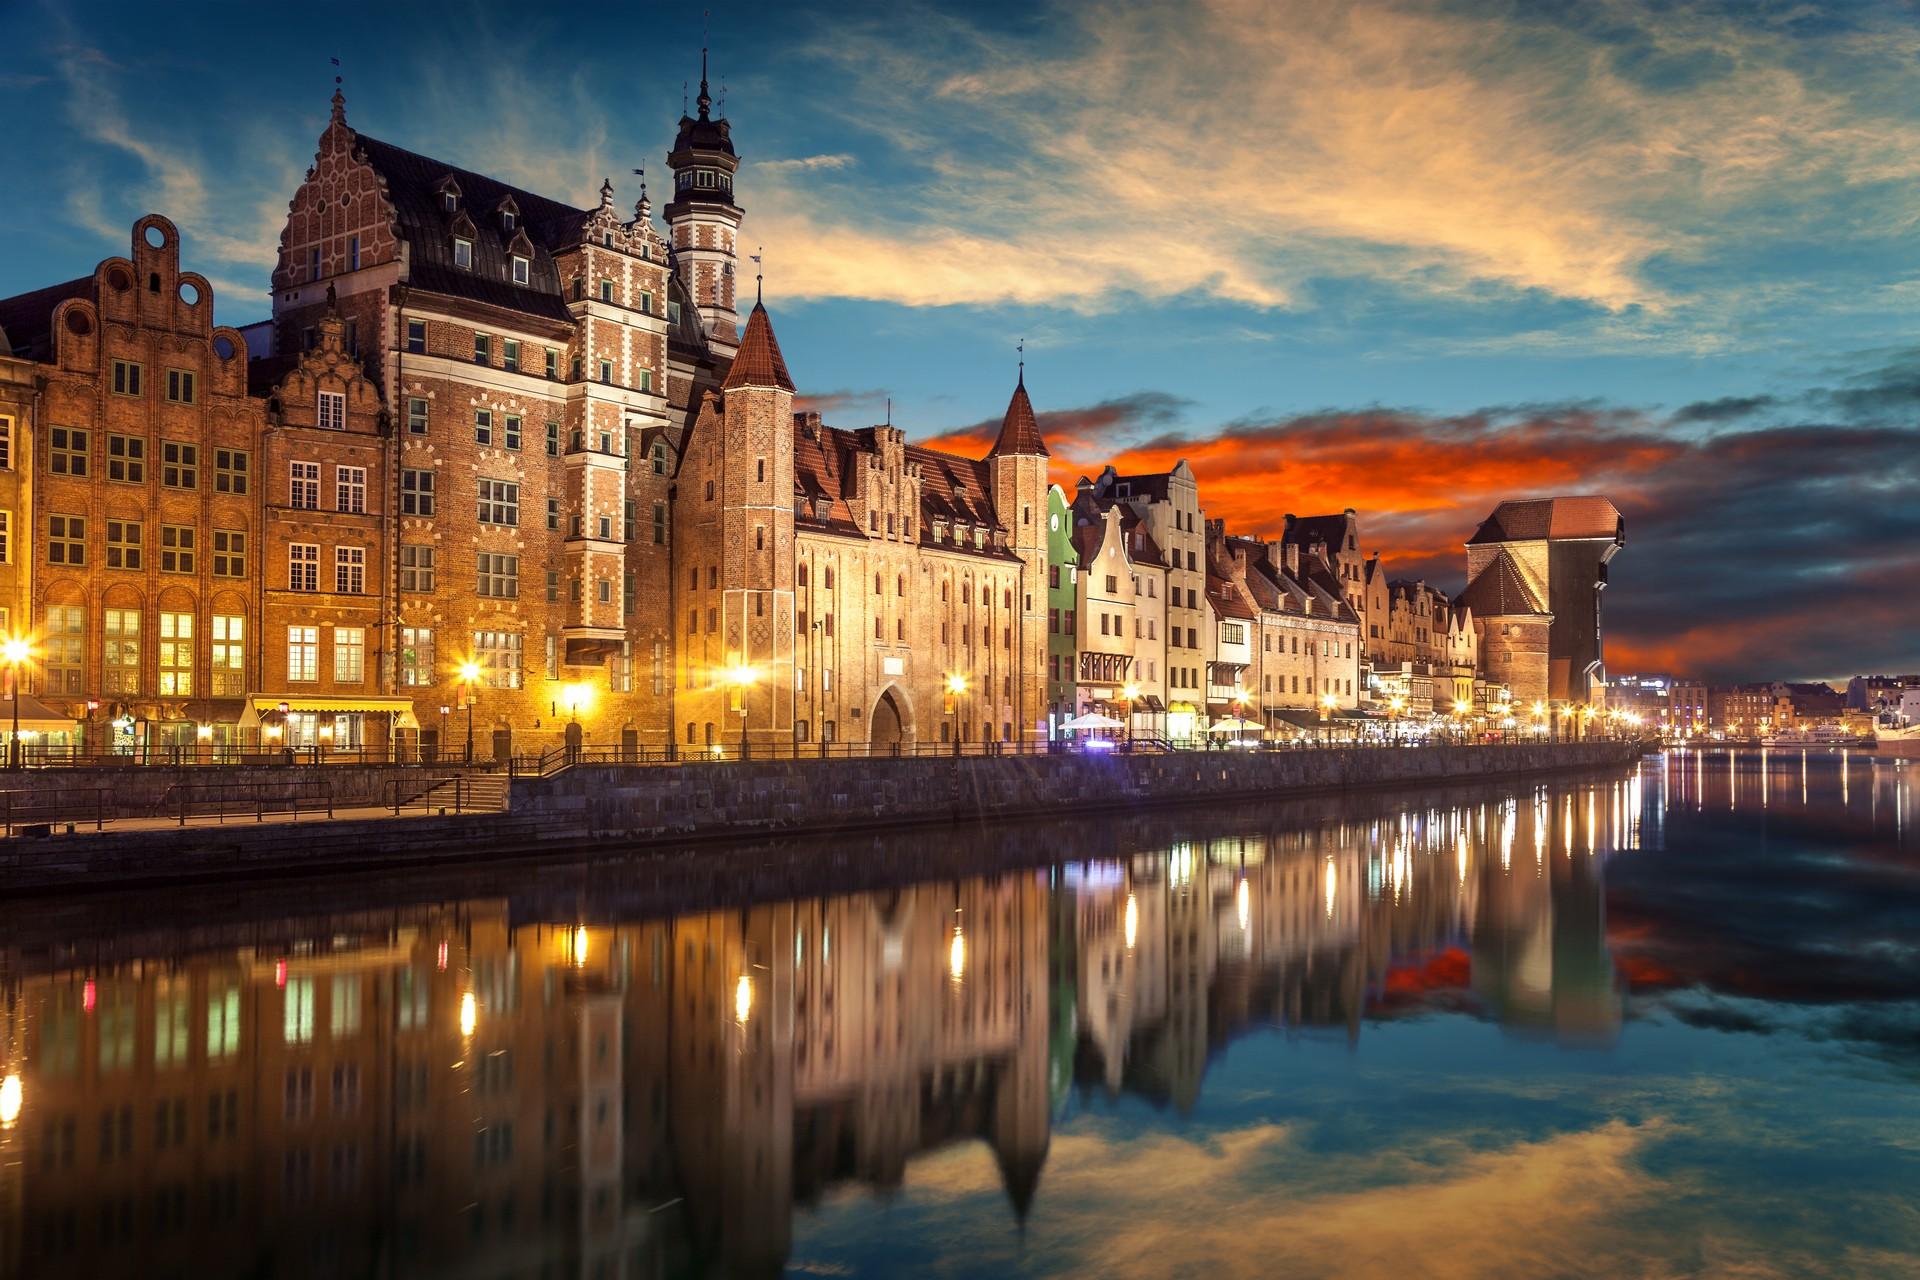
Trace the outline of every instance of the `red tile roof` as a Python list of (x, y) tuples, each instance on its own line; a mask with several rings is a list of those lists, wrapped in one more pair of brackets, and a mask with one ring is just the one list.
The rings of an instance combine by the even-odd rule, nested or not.
[(1550, 616), (1538, 599), (1509, 553), (1503, 550), (1464, 590), (1455, 603), (1471, 610), (1474, 616), (1481, 619), (1504, 616)]
[(795, 388), (773, 332), (768, 314), (762, 304), (755, 304), (731, 367), (722, 385), (722, 391), (743, 387), (776, 387), (792, 393)]
[(1021, 375), (1013, 393), (1000, 431), (989, 455), (1050, 456), (1043, 439)]
[(1587, 495), (1546, 499), (1502, 502), (1469, 539), (1469, 544), (1546, 539), (1611, 539), (1621, 535), (1622, 523), (1620, 512), (1606, 497)]

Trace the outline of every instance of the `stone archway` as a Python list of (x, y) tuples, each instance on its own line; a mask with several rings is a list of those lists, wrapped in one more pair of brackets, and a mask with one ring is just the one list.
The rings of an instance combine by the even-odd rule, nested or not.
[(910, 702), (897, 685), (890, 685), (877, 699), (869, 717), (870, 743), (876, 746), (890, 746), (914, 741), (915, 736)]

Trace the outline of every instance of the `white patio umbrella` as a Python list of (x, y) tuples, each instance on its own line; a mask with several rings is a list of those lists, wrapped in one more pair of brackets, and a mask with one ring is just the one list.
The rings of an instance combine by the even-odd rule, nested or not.
[(1229, 717), (1214, 722), (1208, 727), (1208, 731), (1214, 733), (1229, 733), (1253, 731), (1262, 731), (1265, 727), (1260, 723), (1245, 719)]
[(1062, 722), (1061, 728), (1068, 731), (1076, 731), (1098, 729), (1116, 729), (1125, 727), (1123, 721), (1098, 713), (1085, 713)]

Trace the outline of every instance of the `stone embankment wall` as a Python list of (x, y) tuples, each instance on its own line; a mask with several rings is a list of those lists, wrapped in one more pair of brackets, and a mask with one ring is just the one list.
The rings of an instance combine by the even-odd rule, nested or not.
[(1111, 756), (1083, 755), (685, 764), (678, 766), (580, 766), (551, 777), (513, 779), (509, 813), (258, 823), (243, 819), (160, 829), (63, 832), (47, 838), (0, 840), (0, 884), (16, 891), (99, 888), (269, 875), (371, 872), (474, 860), (541, 856), (556, 852), (683, 845), (686, 841), (1041, 816), (1090, 818), (1140, 807), (1194, 803), (1229, 804), (1363, 788), (1398, 788), (1627, 765), (1640, 753), (1634, 744), (1591, 742), (1569, 744)]
[(391, 805), (396, 785), (404, 798), (460, 771), (453, 766), (332, 764), (319, 766), (244, 765), (153, 766), (132, 764), (122, 767), (85, 767), (0, 771), (0, 807), (11, 794), (16, 811), (58, 809), (64, 821), (91, 822), (97, 804), (104, 818), (163, 817), (175, 815), (183, 798), (195, 812), (218, 804), (224, 795), (237, 807), (258, 799), (278, 808), (298, 799), (302, 810), (330, 799), (335, 809)]
[(1142, 805), (1239, 801), (1333, 790), (1483, 779), (1546, 771), (1628, 764), (1640, 754), (1638, 744), (1602, 741), (1577, 743), (1334, 749), (1263, 753), (1228, 752), (1113, 755), (1066, 753), (1061, 755), (744, 763), (669, 769), (582, 765), (547, 779), (519, 778), (512, 782), (511, 811), (517, 816), (538, 816), (580, 838), (644, 838), (893, 825), (1109, 811)]

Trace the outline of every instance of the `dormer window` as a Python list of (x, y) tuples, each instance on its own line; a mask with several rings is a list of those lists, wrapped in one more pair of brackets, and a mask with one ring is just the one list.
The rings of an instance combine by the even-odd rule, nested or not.
[(516, 215), (512, 209), (507, 209), (502, 212), (501, 218), (503, 231), (510, 234), (515, 230), (517, 222)]
[(455, 265), (460, 269), (471, 270), (473, 266), (473, 242), (469, 239), (457, 237), (453, 240), (454, 257)]
[(450, 187), (444, 190), (442, 194), (443, 200), (443, 209), (447, 212), (455, 212), (458, 208), (458, 195), (456, 190)]
[[(519, 255), (514, 255), (511, 260), (512, 281), (519, 286), (528, 284), (530, 276), (530, 263), (527, 257)], [(510, 219), (512, 215), (507, 215)]]

